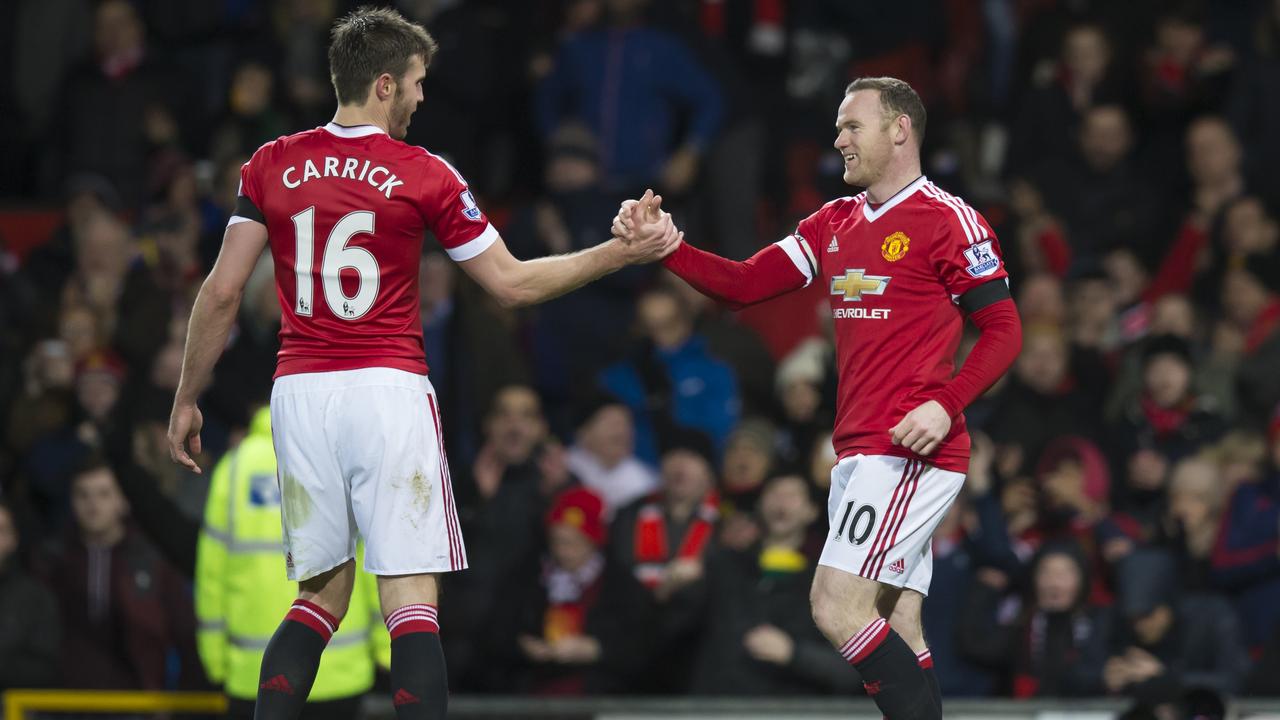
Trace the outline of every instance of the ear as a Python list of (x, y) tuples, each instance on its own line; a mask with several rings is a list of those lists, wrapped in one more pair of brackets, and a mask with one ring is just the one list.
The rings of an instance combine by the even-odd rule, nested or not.
[(396, 80), (388, 73), (383, 73), (375, 79), (373, 86), (373, 92), (378, 101), (384, 101), (390, 99), (394, 95), (396, 87)]
[(898, 145), (906, 144), (909, 141), (911, 133), (911, 120), (909, 116), (903, 114), (898, 116), (895, 124), (896, 128), (894, 143)]

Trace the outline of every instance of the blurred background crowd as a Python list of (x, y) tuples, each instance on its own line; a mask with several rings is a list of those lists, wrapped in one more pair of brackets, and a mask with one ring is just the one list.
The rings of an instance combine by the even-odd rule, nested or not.
[[(1280, 181), (1280, 0), (900, 0), (892, 4), (833, 0), (397, 0), (397, 8), (428, 27), (442, 45), (407, 138), (452, 160), (518, 257), (567, 252), (604, 241), (619, 201), (655, 186), (693, 243), (739, 259), (782, 236), (826, 200), (846, 193), (831, 128), (844, 85), (856, 75), (893, 75), (909, 81), (927, 101), (926, 174), (982, 211), (999, 233), (1026, 334), (1016, 366), (966, 413), (975, 446), (965, 491), (934, 539), (934, 581), (924, 620), (944, 695), (1035, 697), (1126, 695), (1157, 705), (1190, 691), (1280, 696)], [(147, 688), (256, 685), (256, 656), (290, 600), (278, 540), (278, 493), (262, 405), (269, 392), (280, 316), (269, 262), (251, 279), (236, 328), (204, 399), (203, 476), (169, 463), (164, 439), (192, 299), (218, 250), (242, 163), (263, 141), (326, 122), (334, 107), (324, 54), (329, 24), (351, 5), (343, 0), (13, 0), (0, 6), (0, 335), (0, 686)], [(631, 268), (543, 306), (511, 312), (491, 301), (430, 242), (421, 263), (421, 319), (472, 570), (447, 577), (440, 611), (453, 688), (482, 693), (820, 694), (861, 692), (860, 680), (812, 626), (806, 592), (825, 532), (835, 378), (824, 288), (815, 287), (736, 314), (720, 309), (656, 267)], [(366, 691), (384, 654), (375, 604), (352, 606), (350, 640), (329, 650), (356, 683), (316, 683), (346, 697)]]

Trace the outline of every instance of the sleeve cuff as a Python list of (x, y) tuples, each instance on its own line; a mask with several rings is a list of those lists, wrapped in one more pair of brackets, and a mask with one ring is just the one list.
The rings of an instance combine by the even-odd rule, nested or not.
[(459, 262), (469, 260), (479, 255), (489, 248), (499, 237), (499, 233), (490, 222), (479, 236), (458, 246), (451, 248), (445, 248), (452, 261)]

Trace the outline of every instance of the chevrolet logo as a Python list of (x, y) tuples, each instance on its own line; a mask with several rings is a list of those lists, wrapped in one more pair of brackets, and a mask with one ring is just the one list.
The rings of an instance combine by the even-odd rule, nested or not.
[(832, 277), (830, 294), (843, 296), (843, 300), (849, 302), (860, 302), (863, 295), (883, 295), (890, 279), (889, 276), (864, 275), (865, 269), (848, 269), (845, 274)]

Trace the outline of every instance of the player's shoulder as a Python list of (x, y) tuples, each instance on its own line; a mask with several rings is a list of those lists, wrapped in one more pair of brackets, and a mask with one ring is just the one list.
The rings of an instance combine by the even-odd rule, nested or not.
[(930, 181), (925, 181), (916, 194), (916, 202), (922, 207), (932, 211), (936, 220), (961, 229), (972, 242), (988, 237), (991, 233), (987, 228), (987, 223), (980, 213), (960, 197), (948, 192)]
[(855, 212), (865, 202), (866, 192), (855, 195), (838, 197), (827, 202), (811, 217), (821, 217), (828, 220), (841, 218)]
[(406, 155), (419, 171), (430, 174), (438, 174), (447, 179), (451, 179), (464, 186), (468, 184), (458, 169), (444, 157), (432, 152), (425, 147), (400, 143)]
[(323, 130), (319, 128), (314, 128), (280, 136), (273, 140), (267, 141), (254, 152), (249, 161), (250, 165), (258, 165), (278, 159), (302, 147), (309, 147), (322, 138)]

